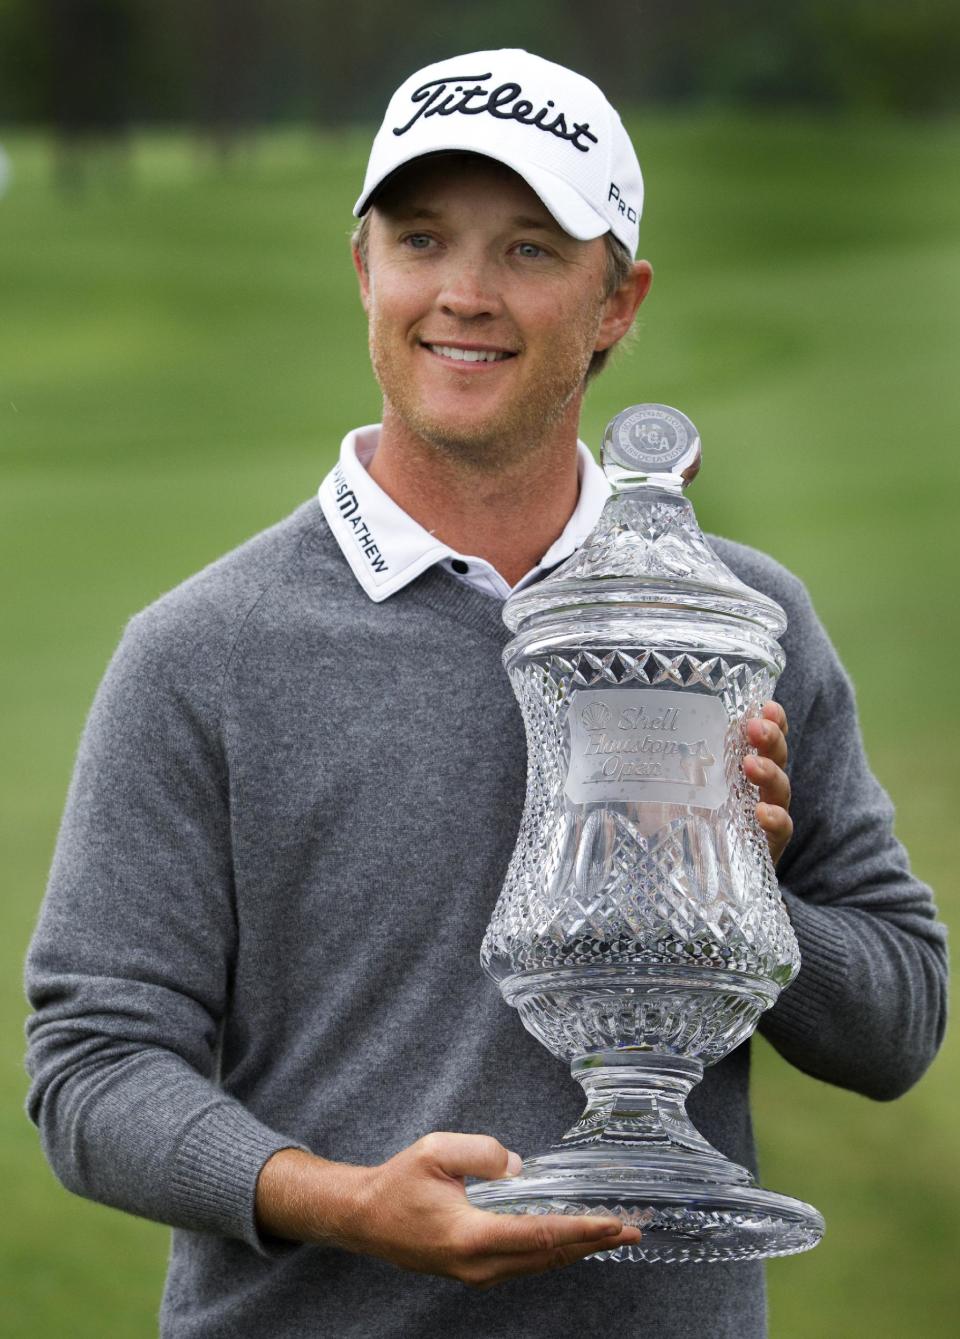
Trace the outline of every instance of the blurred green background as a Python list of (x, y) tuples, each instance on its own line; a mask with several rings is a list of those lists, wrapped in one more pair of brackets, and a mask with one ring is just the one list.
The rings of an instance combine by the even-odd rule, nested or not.
[[(24, 1114), (22, 958), (37, 913), (83, 716), (127, 617), (202, 565), (284, 515), (315, 490), (348, 428), (379, 416), (346, 242), (371, 130), (273, 121), (216, 156), (178, 127), (138, 127), (121, 148), (87, 147), (80, 178), (64, 182), (49, 129), (12, 116), (0, 133), (13, 173), (0, 202), (0, 702), (3, 706), (0, 830), (5, 887), (0, 955), (0, 1178), (7, 1210), (0, 1221), (0, 1327), (6, 1336), (151, 1336), (167, 1257), (167, 1230), (73, 1198), (55, 1183)], [(874, 103), (845, 112), (814, 98), (802, 109), (711, 97), (638, 106), (628, 119), (648, 181), (642, 248), (657, 272), (636, 341), (591, 388), (582, 434), (593, 447), (610, 415), (638, 399), (678, 404), (701, 428), (707, 458), (692, 497), (704, 526), (763, 548), (802, 576), (855, 681), (871, 761), (898, 804), (898, 830), (949, 923), (959, 910), (951, 851), (957, 826), (957, 630), (960, 280), (960, 119)], [(816, 1203), (829, 1230), (817, 1251), (769, 1265), (772, 1336), (945, 1336), (957, 1333), (960, 1149), (955, 1131), (960, 1054), (951, 1036), (928, 1076), (900, 1102), (881, 1106), (802, 1077), (756, 1041), (754, 1104), (765, 1184)]]

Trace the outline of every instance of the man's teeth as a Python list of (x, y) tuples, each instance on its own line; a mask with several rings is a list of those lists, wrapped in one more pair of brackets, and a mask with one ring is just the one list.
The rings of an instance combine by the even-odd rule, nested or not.
[(502, 360), (510, 356), (507, 352), (488, 350), (470, 350), (449, 346), (431, 345), (427, 346), (436, 354), (459, 361), (470, 362), (493, 362)]

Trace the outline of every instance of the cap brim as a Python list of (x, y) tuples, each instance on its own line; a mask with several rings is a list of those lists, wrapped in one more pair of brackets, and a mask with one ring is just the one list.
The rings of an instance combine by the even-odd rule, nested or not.
[(361, 217), (371, 205), (374, 196), (405, 167), (421, 158), (426, 158), (450, 153), (465, 152), (501, 163), (516, 173), (528, 184), (563, 230), (577, 240), (592, 240), (611, 230), (609, 222), (582, 198), (578, 191), (563, 178), (541, 167), (533, 167), (528, 163), (513, 160), (508, 154), (483, 153), (473, 143), (452, 141), (440, 146), (433, 146), (427, 152), (418, 152), (392, 165), (389, 171), (365, 187), (353, 209), (354, 217)]

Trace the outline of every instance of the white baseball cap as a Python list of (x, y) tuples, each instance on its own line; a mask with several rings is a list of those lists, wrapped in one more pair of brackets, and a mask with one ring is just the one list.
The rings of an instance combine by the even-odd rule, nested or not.
[(429, 65), (408, 78), (394, 94), (373, 143), (362, 193), (353, 210), (358, 218), (366, 212), (377, 189), (401, 167), (422, 156), (447, 151), (472, 152), (500, 161), (523, 178), (566, 232), (581, 241), (612, 232), (636, 257), (644, 190), (639, 162), (618, 114), (595, 83), (569, 69), (517, 48), (460, 55)]

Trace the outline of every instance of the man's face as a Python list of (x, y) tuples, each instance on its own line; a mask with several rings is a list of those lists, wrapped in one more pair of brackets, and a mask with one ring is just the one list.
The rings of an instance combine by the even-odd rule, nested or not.
[(473, 156), (425, 159), (405, 170), (372, 210), (366, 269), (358, 265), (365, 308), (368, 314), (371, 359), (385, 399), (385, 424), (406, 429), (418, 438), (490, 469), (541, 442), (563, 420), (577, 421), (587, 368), (594, 350), (614, 341), (604, 333), (606, 249), (602, 238), (580, 243), (565, 233), (522, 179), (502, 165)]

